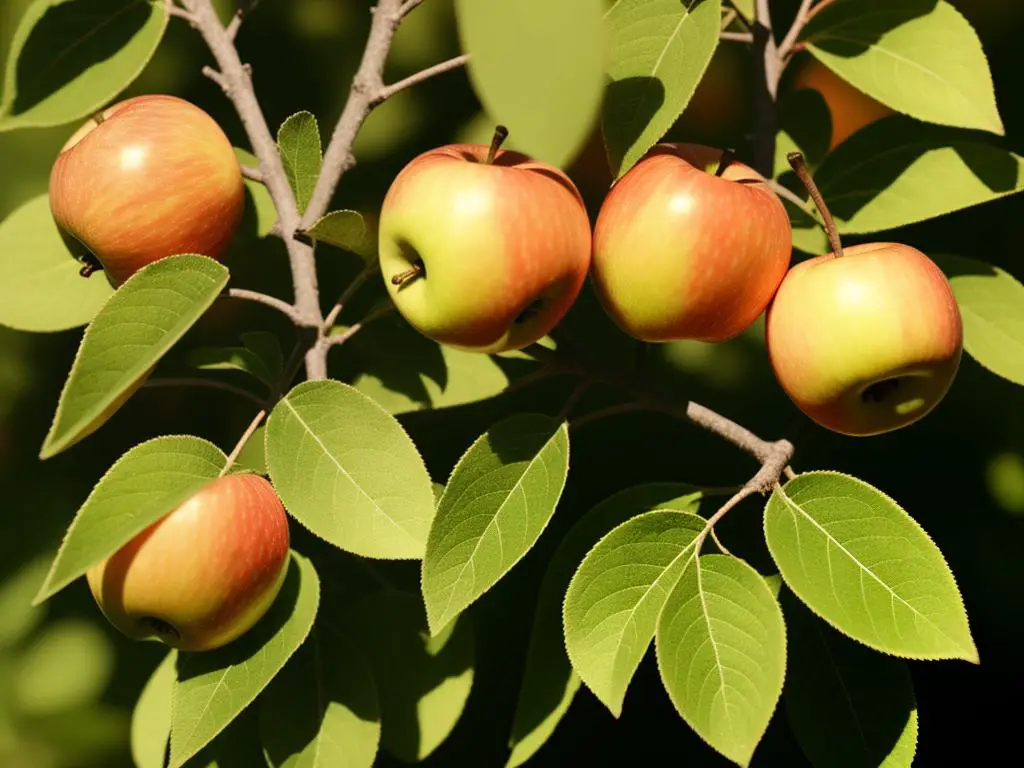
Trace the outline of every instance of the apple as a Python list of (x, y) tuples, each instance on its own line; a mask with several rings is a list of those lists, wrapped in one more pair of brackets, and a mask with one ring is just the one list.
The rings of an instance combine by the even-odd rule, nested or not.
[(791, 224), (781, 201), (758, 173), (719, 150), (695, 144), (658, 144), (613, 185), (601, 207), (595, 229), (591, 278), (605, 310), (625, 332), (640, 340), (656, 342), (682, 339), (721, 341), (737, 336), (754, 322), (768, 304), (785, 273), (791, 257)]
[(832, 132), (829, 147), (830, 151), (856, 132), (879, 119), (895, 114), (893, 110), (864, 93), (846, 81), (816, 59), (806, 59), (798, 69), (793, 82), (794, 89), (813, 89), (819, 92), (827, 105), (831, 116)]
[(289, 562), (289, 534), (287, 516), (281, 502), (269, 481), (258, 475), (236, 473), (215, 480), (86, 573), (92, 594), (109, 622), (126, 635), (136, 640), (154, 639), (184, 651), (203, 651), (223, 646), (249, 630), (266, 612), (279, 592)]
[(768, 310), (766, 325), (766, 340), (770, 361), (778, 381), (795, 404), (814, 421), (830, 430), (852, 436), (876, 435), (906, 426), (928, 414), (945, 396), (958, 370), (963, 338), (961, 315), (947, 278), (927, 256), (913, 247), (896, 243), (872, 243), (843, 248), (822, 200), (800, 159), (793, 166), (809, 186), (826, 221), (833, 244), (832, 253), (803, 261), (788, 272)]
[(422, 334), (443, 344), (467, 350), (492, 353), (522, 348), (544, 336), (561, 320), (579, 294), (590, 264), (591, 236), (590, 221), (577, 188), (561, 170), (520, 153), (498, 149), (506, 133), (499, 128), (490, 147), (479, 144), (454, 144), (427, 151), (409, 162), (395, 178), (386, 195), (379, 220), (379, 263), (392, 300), (403, 317)]
[(208, 114), (185, 100), (165, 95), (144, 95), (117, 103), (82, 125), (64, 145), (50, 173), (49, 190), (51, 209), (58, 226), (91, 253), (106, 272), (111, 284), (118, 286), (139, 269), (159, 259), (181, 253), (199, 253), (219, 260), (234, 236), (244, 209), (244, 189), (240, 166), (228, 137)]

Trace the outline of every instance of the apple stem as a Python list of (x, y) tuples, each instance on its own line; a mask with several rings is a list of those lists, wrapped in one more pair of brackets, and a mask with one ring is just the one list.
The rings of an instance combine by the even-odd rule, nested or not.
[(715, 174), (716, 177), (721, 177), (729, 166), (735, 159), (735, 152), (731, 149), (724, 149), (722, 152)]
[(825, 203), (824, 199), (812, 177), (802, 154), (798, 152), (792, 152), (787, 155), (787, 160), (794, 171), (806, 188), (814, 202), (824, 221), (824, 227), (830, 241), (833, 253), (837, 258), (844, 255), (838, 231), (833, 218)]
[(495, 129), (493, 137), (485, 160), (485, 164), (492, 165), (499, 149), (507, 138), (509, 134), (508, 128), (503, 125), (498, 125)]
[(79, 271), (79, 275), (84, 278), (88, 278), (94, 273), (103, 269), (102, 265), (98, 261), (92, 254), (87, 252), (80, 255), (78, 259), (82, 265)]
[(424, 273), (423, 265), (419, 263), (415, 263), (410, 268), (405, 271), (395, 275), (391, 279), (392, 284), (398, 286), (402, 286), (420, 276)]

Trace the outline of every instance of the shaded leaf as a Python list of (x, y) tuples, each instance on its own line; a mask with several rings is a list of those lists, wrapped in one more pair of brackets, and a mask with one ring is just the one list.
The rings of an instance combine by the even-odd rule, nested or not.
[(958, 256), (942, 255), (934, 258), (948, 276), (962, 316), (965, 350), (986, 369), (1024, 387), (1024, 287), (1011, 275), (999, 268), (976, 260)]
[(3, 93), (0, 103), (0, 131), (23, 127), (55, 126), (82, 118), (96, 111), (134, 81), (153, 55), (166, 29), (168, 18), (166, 3), (159, 0), (37, 0), (25, 10), (11, 42), (5, 71)]
[(176, 682), (176, 651), (172, 650), (164, 658), (151, 675), (135, 705), (132, 716), (130, 741), (132, 757), (137, 768), (163, 768), (171, 725), (171, 705), (173, 689)]
[(177, 667), (178, 681), (174, 688), (170, 745), (170, 768), (178, 768), (209, 743), (241, 713), (271, 681), (306, 638), (314, 622), (319, 602), (319, 579), (311, 563), (305, 558), (293, 552), (288, 571), (278, 596), (269, 610), (253, 628), (232, 643), (212, 651), (178, 655)]
[(980, 40), (968, 22), (954, 7), (944, 0), (836, 0), (820, 9), (803, 29), (801, 36), (811, 54), (841, 77), (871, 97), (895, 110), (924, 121), (966, 128), (975, 128), (1002, 134), (1004, 130), (997, 108), (991, 75)]
[(271, 768), (371, 768), (376, 757), (381, 727), (376, 689), (367, 658), (346, 637), (319, 624), (267, 689), (260, 702), (260, 728), (264, 752)]
[(75, 444), (103, 425), (143, 382), (153, 367), (205, 312), (221, 292), (228, 280), (228, 269), (208, 257), (196, 255), (176, 255), (149, 264), (129, 278), (104, 305), (87, 329), (61, 394), (54, 419), (40, 452), (40, 458), (49, 458)]
[(474, 629), (466, 616), (461, 616), (436, 637), (428, 635), (422, 603), (417, 595), (392, 590), (370, 594), (345, 613), (344, 629), (370, 660), (379, 698), (381, 721), (381, 748), (404, 762), (420, 762), (433, 753), (449, 735), (461, 716), (472, 688), (476, 657)]
[(303, 111), (295, 114), (286, 119), (278, 130), (277, 141), (285, 172), (294, 193), (300, 214), (305, 212), (320, 172), (322, 161), (321, 140), (317, 120), (311, 113)]
[(0, 324), (23, 331), (59, 331), (87, 324), (114, 292), (102, 271), (84, 279), (79, 273), (82, 266), (72, 255), (64, 243), (50, 211), (48, 196), (40, 195), (20, 206), (0, 224), (0, 267), (4, 276), (0, 284)]
[(362, 215), (356, 211), (348, 210), (340, 210), (328, 213), (319, 219), (307, 230), (307, 234), (316, 240), (356, 254), (367, 260), (377, 259), (376, 232), (370, 229)]
[(130, 448), (103, 476), (75, 515), (47, 576), (35, 599), (36, 604), (43, 601), (86, 572), (90, 566), (114, 553), (148, 526), (173, 510), (217, 477), (226, 463), (226, 456), (213, 444), (193, 436), (162, 436)]
[(629, 170), (671, 127), (693, 96), (718, 44), (721, 18), (721, 0), (617, 0), (604, 17), (611, 36), (610, 79), (602, 112), (602, 129), (612, 173), (617, 177)]
[(739, 765), (747, 765), (765, 731), (782, 692), (786, 658), (786, 630), (781, 610), (766, 581), (744, 561), (722, 555), (704, 555), (690, 560), (663, 609), (657, 632), (656, 647), (659, 671), (671, 699), (681, 716), (709, 745)]
[(765, 508), (764, 522), (767, 544), (787, 586), (813, 611), (845, 634), (875, 649), (898, 656), (925, 659), (958, 658), (977, 663), (979, 657), (969, 630), (963, 603), (952, 574), (939, 550), (918, 523), (891, 499), (861, 480), (834, 472), (805, 472), (774, 491)]
[(568, 425), (540, 414), (520, 414), (495, 424), (471, 446), (459, 460), (448, 481), (428, 537), (422, 571), (422, 587), (430, 630), (435, 635), (506, 574), (532, 547), (553, 515), (567, 478), (569, 455)]
[(520, 0), (510, 3), (481, 3), (474, 0), (455, 0), (462, 49), (471, 56), (468, 66), (471, 83), (486, 112), (494, 122), (508, 126), (519, 148), (538, 159), (556, 165), (566, 166), (583, 146), (594, 125), (604, 89), (604, 37), (601, 19), (603, 10), (602, 0)]
[(695, 556), (696, 539), (705, 527), (705, 521), (695, 514), (664, 510), (655, 510), (635, 517), (613, 529), (589, 552), (574, 575), (565, 595), (563, 615), (566, 648), (573, 667), (583, 681), (616, 717), (620, 715), (627, 688), (655, 633), (659, 616), (678, 579)]
[(235, 371), (247, 374), (271, 388), (276, 384), (275, 378), (262, 359), (250, 350), (243, 347), (202, 347), (190, 351), (187, 357), (187, 361), (190, 366), (199, 370), (230, 371)]
[(279, 402), (271, 414), (267, 427), (267, 460), (273, 482), (289, 512), (306, 527), (335, 546), (370, 558), (420, 558), (423, 554), (434, 509), (431, 482), (422, 459), (402, 425), (371, 400), (349, 386), (335, 381), (301, 383)]
[(788, 590), (782, 600), (788, 635), (789, 661), (784, 696), (789, 723), (798, 742), (812, 764), (818, 768), (910, 768), (914, 756), (918, 727), (917, 709), (909, 669), (904, 661), (876, 653), (835, 631), (808, 611)]
[(231, 471), (248, 471), (262, 475), (268, 475), (265, 450), (265, 437), (266, 425), (257, 428), (250, 437), (236, 459)]
[(265, 331), (251, 331), (240, 334), (240, 338), (245, 348), (259, 357), (263, 364), (269, 372), (274, 383), (283, 376), (285, 361), (278, 337), (273, 333)]
[[(277, 221), (277, 212), (269, 191), (263, 183), (246, 178), (243, 179), (248, 199), (247, 204), (251, 209), (255, 219), (256, 234), (262, 238), (269, 234)], [(258, 169), (260, 165), (258, 158), (250, 152), (236, 147), (234, 151), (241, 165)]]
[(568, 709), (581, 682), (571, 665), (566, 650), (562, 627), (562, 603), (573, 575), (589, 550), (609, 531), (633, 517), (655, 509), (671, 509), (681, 512), (697, 512), (703, 493), (691, 486), (674, 483), (653, 483), (625, 489), (596, 505), (569, 530), (550, 560), (541, 585), (536, 607), (523, 677), (510, 738), (511, 753), (505, 768), (522, 765), (546, 742)]

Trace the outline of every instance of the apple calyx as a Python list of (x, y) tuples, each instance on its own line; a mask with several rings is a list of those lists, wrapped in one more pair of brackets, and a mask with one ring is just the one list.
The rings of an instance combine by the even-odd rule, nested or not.
[(844, 254), (838, 231), (833, 218), (822, 196), (807, 167), (805, 159), (801, 152), (792, 152), (787, 155), (787, 159), (791, 167), (808, 191), (823, 219), (825, 229), (832, 247), (834, 257), (842, 257)]

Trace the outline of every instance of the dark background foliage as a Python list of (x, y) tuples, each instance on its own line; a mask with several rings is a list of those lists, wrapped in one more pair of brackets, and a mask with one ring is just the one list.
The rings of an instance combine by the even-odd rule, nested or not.
[[(675, 344), (659, 350), (655, 363), (680, 396), (692, 396), (768, 437), (789, 436), (797, 442), (797, 469), (832, 468), (863, 477), (895, 498), (926, 528), (946, 554), (964, 595), (983, 664), (977, 668), (961, 662), (911, 663), (920, 716), (918, 765), (977, 764), (979, 749), (1015, 753), (1024, 665), (1018, 649), (1024, 630), (1024, 401), (1020, 390), (965, 357), (957, 381), (941, 408), (915, 427), (866, 441), (839, 437), (808, 423), (786, 400), (771, 376), (758, 327), (726, 345)], [(33, 590), (17, 587), (38, 557), (47, 562), (75, 510), (101, 474), (129, 447), (155, 434), (194, 433), (229, 448), (251, 416), (250, 406), (217, 391), (143, 390), (84, 446), (43, 463), (35, 458), (79, 338), (79, 331), (34, 336), (0, 329), (0, 764), (6, 766), (128, 766), (127, 719), (141, 686), (163, 653), (156, 645), (130, 643), (105, 624), (80, 581), (31, 615), (24, 609)], [(629, 415), (596, 423), (574, 434), (569, 484), (551, 527), (521, 565), (470, 611), (477, 633), (478, 666), (473, 691), (462, 720), (429, 765), (502, 765), (539, 579), (561, 532), (600, 498), (640, 480), (681, 480), (704, 484), (738, 483), (751, 475), (752, 462), (713, 436), (657, 416)], [(299, 109), (311, 110), (326, 127), (336, 120), (360, 55), (370, 19), (367, 0), (267, 0), (246, 23), (238, 48), (254, 68), (256, 87), (271, 127)], [(667, 759), (694, 766), (728, 764), (700, 742), (672, 709), (649, 654), (627, 696), (623, 717), (617, 722), (586, 692), (578, 696), (566, 720), (530, 765), (641, 765)], [(397, 171), (418, 152), (460, 138), (482, 139), (490, 132), (462, 70), (402, 93), (371, 116), (355, 147), (359, 165), (346, 176), (335, 204), (373, 214)], [(1019, 234), (1024, 198), (1015, 196), (873, 239), (900, 239), (931, 253), (953, 253), (985, 259), (1021, 277)], [(554, 414), (572, 385), (557, 380), (525, 392), (440, 413), (422, 412), (402, 417), (437, 479), (443, 479), (466, 446), (494, 420), (526, 407)], [(744, 148), (751, 113), (744, 47), (722, 44), (700, 89), (669, 137)], [(1019, 44), (1024, 5), (1006, 0), (959, 0), (989, 54), (1009, 149), (1024, 154), (1024, 50)], [(175, 20), (154, 60), (129, 92), (173, 92), (209, 110), (239, 147), (246, 141), (230, 104), (198, 70), (208, 55), (195, 33)], [(0, 218), (30, 196), (45, 190), (50, 164), (74, 126), (0, 134)], [(401, 77), (458, 52), (450, 0), (429, 0), (401, 29), (389, 60), (388, 79)], [(241, 283), (287, 296), (288, 267), (279, 241), (247, 239), (235, 249), (228, 263)], [(231, 340), (241, 329), (274, 329), (287, 343), (293, 331), (263, 307), (223, 302), (191, 334), (196, 341)], [(767, 572), (770, 568), (759, 528), (759, 501), (754, 499), (730, 516), (722, 532), (730, 547)], [(602, 355), (630, 354), (630, 344), (614, 332), (587, 293), (568, 321), (600, 340)], [(610, 178), (596, 138), (570, 171), (593, 211)], [(788, 731), (781, 707), (756, 757), (761, 765), (807, 765)], [(337, 250), (319, 255), (328, 297), (359, 264)], [(4, 53), (26, 0), (0, 3), (0, 53)], [(5, 640), (24, 621), (41, 624), (13, 644)], [(398, 567), (394, 576), (415, 588), (416, 570)], [(353, 311), (364, 312), (369, 295)]]

